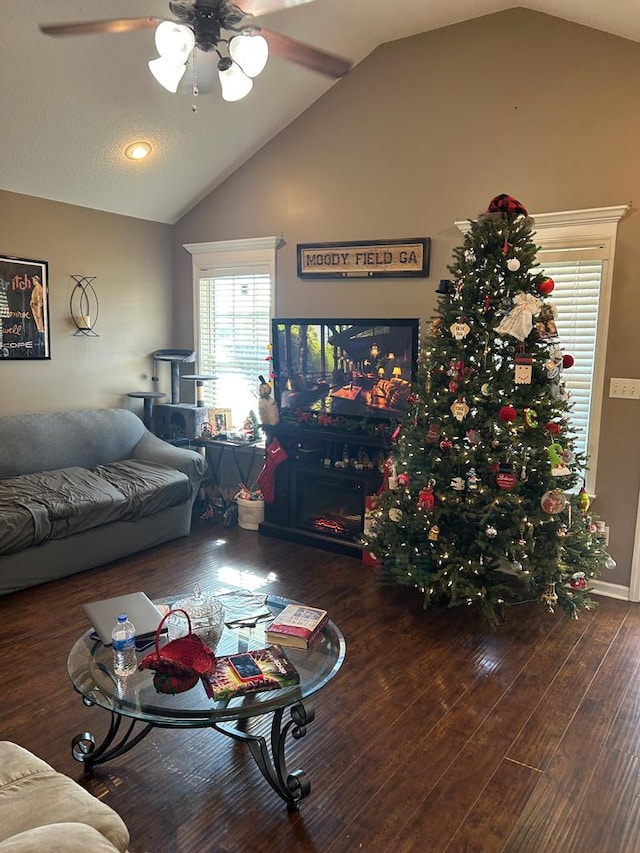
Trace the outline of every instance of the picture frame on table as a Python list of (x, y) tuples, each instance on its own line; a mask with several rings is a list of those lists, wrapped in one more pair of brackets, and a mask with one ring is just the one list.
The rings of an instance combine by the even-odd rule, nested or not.
[(232, 426), (232, 412), (230, 408), (214, 408), (209, 410), (209, 417), (213, 430), (213, 435), (229, 432)]

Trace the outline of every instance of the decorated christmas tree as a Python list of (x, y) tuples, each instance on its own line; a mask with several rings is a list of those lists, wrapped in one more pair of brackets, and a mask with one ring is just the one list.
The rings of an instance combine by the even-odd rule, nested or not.
[(573, 617), (593, 604), (589, 597), (589, 582), (610, 559), (589, 510), (590, 499), (583, 485), (586, 460), (574, 451), (575, 438), (570, 419), (571, 404), (562, 373), (573, 365), (573, 356), (562, 353), (551, 295), (555, 284), (537, 268), (531, 220), (518, 200), (504, 194), (493, 199), (487, 212), (473, 221), (449, 268), (453, 280), (440, 283), (438, 308), (423, 345), (409, 413), (402, 424), (387, 467), (388, 487), (380, 494), (365, 542), (392, 581), (417, 587), (426, 607), (431, 604), (479, 605), (494, 626), (505, 617), (505, 604), (535, 598), (552, 611), (557, 605)]

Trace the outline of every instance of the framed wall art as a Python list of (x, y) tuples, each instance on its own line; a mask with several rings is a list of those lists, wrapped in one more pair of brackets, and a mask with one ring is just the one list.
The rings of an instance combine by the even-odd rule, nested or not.
[(310, 243), (297, 245), (297, 269), (299, 278), (308, 280), (332, 278), (386, 278), (427, 277), (429, 272), (430, 238), (408, 238), (380, 241), (351, 241), (339, 243)]
[(50, 359), (49, 309), (48, 304), (48, 263), (44, 261), (27, 259), (0, 254), (0, 360)]

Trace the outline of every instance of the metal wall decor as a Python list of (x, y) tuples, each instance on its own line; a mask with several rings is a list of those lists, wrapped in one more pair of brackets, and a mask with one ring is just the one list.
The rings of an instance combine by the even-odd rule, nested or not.
[(23, 360), (50, 359), (48, 291), (48, 262), (0, 255), (0, 360)]
[(97, 276), (71, 275), (70, 277), (76, 282), (70, 297), (70, 313), (76, 329), (73, 335), (98, 336), (94, 329), (98, 318), (99, 308), (99, 303), (97, 295), (92, 283)]

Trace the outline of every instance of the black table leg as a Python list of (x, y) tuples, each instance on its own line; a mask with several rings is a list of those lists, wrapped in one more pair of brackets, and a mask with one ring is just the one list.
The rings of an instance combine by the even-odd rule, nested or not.
[(310, 793), (311, 787), (307, 776), (301, 769), (289, 772), (286, 766), (285, 751), (286, 738), (290, 732), (294, 739), (298, 739), (306, 735), (306, 727), (315, 717), (315, 707), (310, 703), (299, 702), (290, 708), (290, 720), (283, 725), (284, 708), (274, 712), (271, 727), (270, 746), (264, 737), (251, 734), (236, 727), (222, 723), (214, 723), (213, 728), (217, 731), (239, 741), (246, 743), (260, 771), (275, 792), (286, 802), (288, 810), (293, 811), (297, 809), (300, 801)]

